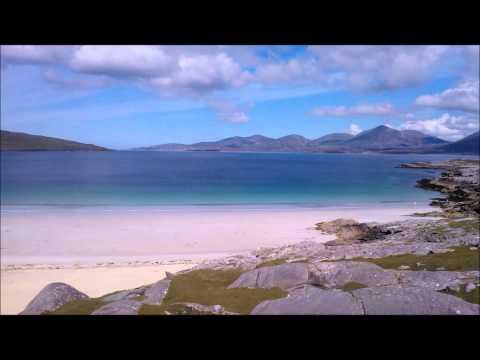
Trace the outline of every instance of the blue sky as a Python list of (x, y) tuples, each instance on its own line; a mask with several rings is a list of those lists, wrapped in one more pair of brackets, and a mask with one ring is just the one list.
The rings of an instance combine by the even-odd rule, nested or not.
[(247, 136), (255, 134), (277, 137), (295, 133), (313, 139), (332, 132), (349, 132), (353, 134), (383, 124), (399, 129), (413, 129), (449, 140), (456, 140), (478, 130), (479, 46), (1, 46), (1, 129), (58, 137), (120, 149), (171, 142), (190, 143), (234, 136)]

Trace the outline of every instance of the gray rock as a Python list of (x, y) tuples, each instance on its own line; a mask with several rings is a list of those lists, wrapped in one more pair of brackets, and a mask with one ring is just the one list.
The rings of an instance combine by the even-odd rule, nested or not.
[(200, 304), (194, 303), (179, 303), (191, 309), (208, 314), (221, 315), (239, 315), (236, 313), (227, 311), (220, 305), (216, 305), (208, 306)]
[(468, 283), (465, 288), (465, 290), (467, 293), (472, 291), (475, 290), (476, 286), (476, 285), (472, 283)]
[(169, 280), (173, 280), (173, 279), (175, 276), (176, 275), (167, 271), (165, 273), (165, 278)]
[(355, 282), (363, 284), (367, 286), (381, 286), (397, 284), (398, 280), (394, 271), (385, 270), (374, 264), (366, 262), (342, 261), (337, 262), (315, 262), (312, 272), (312, 283), (329, 288), (340, 288), (350, 282)]
[(308, 282), (309, 278), (309, 273), (308, 266), (303, 263), (288, 263), (280, 265), (260, 268), (243, 273), (240, 277), (231, 284), (228, 288), (238, 288), (242, 287), (253, 288), (271, 288), (278, 287), (284, 289), (288, 289)]
[(406, 286), (415, 286), (437, 291), (447, 289), (459, 288), (459, 285), (471, 278), (476, 278), (476, 272), (465, 272), (443, 271), (400, 271), (398, 275), (401, 283)]
[(363, 311), (361, 303), (354, 298), (350, 293), (339, 290), (326, 290), (310, 286), (306, 286), (291, 292), (289, 296), (281, 299), (264, 301), (255, 307), (251, 313), (253, 315), (362, 315)]
[(142, 302), (146, 304), (156, 305), (160, 304), (167, 293), (171, 282), (171, 280), (165, 280), (165, 279), (159, 281), (152, 285), (145, 291), (144, 296), (145, 294), (145, 300)]
[(50, 283), (41, 290), (30, 302), (25, 309), (19, 315), (37, 315), (56, 310), (65, 304), (75, 300), (88, 299), (88, 296), (69, 285), (64, 283)]
[(132, 300), (119, 300), (121, 301), (116, 301), (105, 305), (94, 311), (91, 315), (137, 315), (141, 305), (141, 302), (136, 301)]
[(469, 303), (457, 297), (450, 295), (427, 289), (416, 287), (387, 286), (387, 287), (364, 288), (353, 291), (352, 295), (361, 302), (367, 315), (479, 315), (479, 306), (475, 304)]
[(148, 287), (149, 286), (144, 286), (133, 289), (120, 291), (119, 291), (109, 295), (102, 297), (102, 301), (107, 302), (112, 302), (116, 301), (127, 300), (131, 298), (136, 296), (143, 295)]

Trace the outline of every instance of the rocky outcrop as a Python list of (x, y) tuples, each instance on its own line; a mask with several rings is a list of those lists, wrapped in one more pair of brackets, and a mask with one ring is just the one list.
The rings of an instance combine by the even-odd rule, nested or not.
[(479, 216), (480, 212), (479, 160), (451, 160), (449, 161), (434, 163), (420, 163), (402, 164), (401, 167), (412, 168), (444, 169), (446, 171), (436, 178), (432, 179), (422, 179), (417, 182), (418, 187), (429, 190), (438, 191), (446, 195), (446, 199), (436, 199), (432, 201), (432, 205), (439, 206), (446, 212), (472, 214), (470, 215)]
[(32, 300), (23, 311), (19, 315), (38, 315), (53, 311), (70, 302), (76, 300), (88, 299), (88, 296), (69, 285), (64, 283), (50, 283), (41, 290)]
[(147, 288), (144, 294), (145, 298), (142, 302), (146, 304), (157, 305), (160, 305), (167, 292), (171, 282), (171, 280), (164, 279), (159, 281)]
[(342, 262), (313, 262), (314, 265), (312, 273), (312, 283), (327, 288), (341, 288), (347, 284), (353, 282), (368, 286), (382, 286), (396, 284), (399, 282), (395, 271), (391, 271), (385, 270), (375, 264), (364, 262), (340, 261)]
[(381, 227), (364, 223), (358, 223), (357, 221), (349, 219), (337, 219), (332, 221), (317, 223), (316, 225), (316, 229), (329, 234), (336, 234), (337, 239), (328, 243), (330, 245), (335, 245), (348, 243), (361, 242), (383, 239), (384, 237), (392, 232), (391, 230), (382, 228)]
[(129, 290), (127, 290), (119, 291), (102, 297), (102, 301), (107, 302), (112, 302), (124, 300), (128, 300), (139, 296), (143, 296), (145, 292), (148, 288), (148, 286), (144, 286)]
[(447, 289), (458, 291), (461, 285), (470, 283), (473, 284), (479, 282), (479, 271), (458, 272), (452, 271), (399, 271), (397, 274), (399, 279), (399, 283), (405, 286), (410, 286), (419, 287), (427, 289), (439, 291)]
[(122, 300), (118, 301), (115, 301), (107, 304), (94, 311), (91, 315), (137, 315), (139, 310), (141, 306), (141, 302), (132, 300)]
[(379, 287), (365, 288), (353, 291), (352, 295), (361, 302), (366, 315), (480, 315), (479, 306), (475, 304), (469, 303), (457, 297), (428, 289), (417, 287), (387, 286), (389, 287)]
[(326, 290), (311, 286), (306, 286), (290, 293), (288, 297), (280, 299), (265, 301), (256, 306), (251, 313), (253, 315), (362, 315), (363, 311), (361, 303), (353, 297), (350, 293), (339, 290)]
[(273, 288), (277, 287), (283, 289), (287, 289), (309, 282), (309, 273), (308, 266), (303, 263), (291, 263), (268, 267), (265, 267), (245, 272), (227, 288), (237, 288), (241, 287), (252, 288)]
[(286, 298), (262, 302), (253, 309), (251, 315), (379, 315), (479, 315), (479, 306), (462, 300), (457, 297), (418, 287), (410, 287), (392, 286), (363, 288), (349, 292), (338, 290), (326, 290), (306, 285), (304, 288), (295, 290)]

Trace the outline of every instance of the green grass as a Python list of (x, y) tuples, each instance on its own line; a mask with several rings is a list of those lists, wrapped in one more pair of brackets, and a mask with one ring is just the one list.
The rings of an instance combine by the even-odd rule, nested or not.
[(163, 301), (162, 305), (155, 306), (149, 305), (141, 305), (140, 314), (163, 314), (167, 311), (174, 313), (185, 311), (185, 307), (178, 307), (178, 303), (187, 302), (192, 302), (208, 306), (215, 305), (221, 305), (228, 311), (243, 314), (249, 314), (257, 304), (263, 301), (285, 297), (288, 293), (278, 288), (268, 289), (255, 289), (243, 288), (227, 289), (228, 286), (240, 276), (241, 270), (226, 270), (222, 271), (218, 270), (202, 269), (179, 275), (174, 278), (171, 283), (168, 292)]
[(256, 266), (256, 269), (264, 267), (274, 266), (279, 265), (286, 263), (286, 259), (280, 258), (282, 259), (276, 259), (263, 262)]
[(448, 271), (462, 271), (479, 270), (479, 253), (478, 249), (472, 250), (468, 247), (464, 246), (460, 246), (456, 247), (451, 247), (455, 251), (444, 253), (438, 253), (427, 255), (414, 255), (410, 254), (389, 256), (381, 258), (354, 258), (350, 261), (363, 261), (373, 263), (385, 269), (398, 269), (400, 266), (405, 265), (409, 266), (411, 270), (417, 271), (422, 270), (434, 271), (442, 267)]
[(92, 298), (90, 299), (76, 300), (68, 303), (62, 306), (56, 310), (47, 314), (49, 315), (89, 315), (96, 310), (102, 306), (108, 304), (101, 299), (103, 298)]
[(137, 301), (141, 301), (145, 300), (146, 296), (145, 298), (145, 295), (139, 295), (135, 296), (129, 299)]
[(347, 291), (351, 291), (363, 288), (366, 288), (367, 286), (361, 283), (355, 282), (349, 282), (343, 285), (342, 290)]
[(466, 285), (465, 284), (461, 286), (459, 291), (454, 291), (450, 289), (442, 290), (441, 292), (456, 296), (468, 302), (476, 304), (480, 304), (480, 289), (478, 286), (473, 290), (469, 292), (466, 292), (465, 289)]
[(451, 221), (447, 224), (452, 228), (459, 228), (463, 229), (466, 233), (478, 233), (480, 224), (478, 220), (472, 220), (474, 219), (470, 220)]

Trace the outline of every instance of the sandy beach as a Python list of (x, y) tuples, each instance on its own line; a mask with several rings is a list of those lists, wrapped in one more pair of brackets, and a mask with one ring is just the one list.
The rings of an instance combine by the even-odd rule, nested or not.
[(310, 208), (258, 209), (232, 208), (195, 210), (150, 208), (132, 209), (51, 209), (47, 211), (39, 209), (2, 209), (1, 224), (2, 267), (1, 314), (15, 314), (22, 310), (31, 299), (49, 282), (66, 282), (93, 297), (122, 289), (130, 288), (154, 282), (163, 278), (165, 271), (174, 272), (188, 268), (206, 259), (244, 252), (261, 247), (279, 246), (308, 240), (322, 242), (332, 240), (334, 235), (323, 235), (314, 229), (315, 223), (340, 218), (350, 218), (365, 222), (385, 222), (405, 219), (409, 214), (432, 210), (427, 204), (406, 207), (364, 208)]

